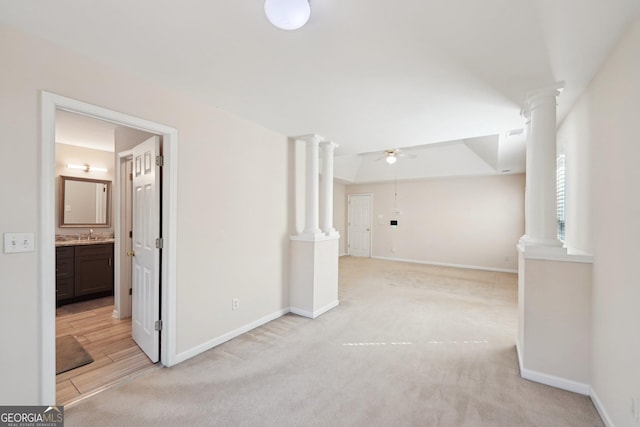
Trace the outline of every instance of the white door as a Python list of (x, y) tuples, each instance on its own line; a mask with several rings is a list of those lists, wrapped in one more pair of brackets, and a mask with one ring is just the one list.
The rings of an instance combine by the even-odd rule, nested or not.
[(159, 360), (159, 333), (156, 329), (156, 321), (160, 320), (159, 313), (160, 299), (159, 269), (160, 249), (156, 249), (156, 239), (160, 238), (159, 208), (160, 202), (159, 168), (156, 164), (156, 157), (159, 153), (159, 137), (154, 136), (133, 149), (133, 231), (132, 247), (133, 251), (132, 274), (132, 338), (154, 363)]
[(371, 231), (371, 195), (349, 195), (348, 198), (348, 253), (353, 256), (370, 257)]

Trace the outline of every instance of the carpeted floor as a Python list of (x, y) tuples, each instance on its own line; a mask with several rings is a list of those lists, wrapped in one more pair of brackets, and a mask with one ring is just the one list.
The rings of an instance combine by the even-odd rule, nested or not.
[(511, 274), (455, 269), (349, 257), (340, 259), (340, 306), (315, 320), (289, 315), (285, 316), (172, 368), (156, 370), (129, 383), (102, 393), (65, 410), (66, 426), (130, 425), (141, 426), (476, 426), (603, 426), (589, 398), (520, 379), (515, 348), (517, 308), (517, 277)]

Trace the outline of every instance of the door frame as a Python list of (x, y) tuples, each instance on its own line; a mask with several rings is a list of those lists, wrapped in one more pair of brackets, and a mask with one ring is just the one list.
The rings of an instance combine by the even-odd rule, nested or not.
[[(170, 367), (176, 363), (176, 296), (177, 174), (178, 132), (175, 128), (45, 91), (40, 91), (40, 192), (39, 232), (37, 238), (38, 250), (38, 306), (39, 320), (38, 346), (39, 370), (38, 398), (41, 405), (51, 405), (56, 403), (55, 357), (55, 230), (55, 193), (55, 117), (57, 109), (108, 121), (162, 136), (165, 162), (162, 179), (162, 211), (163, 249), (161, 255), (161, 315), (162, 319), (160, 364)], [(114, 215), (114, 231), (119, 238), (120, 219), (118, 215)], [(119, 190), (117, 184), (115, 188), (119, 198)], [(116, 249), (120, 246), (116, 238)], [(119, 200), (115, 197), (114, 201), (119, 204)]]
[[(116, 238), (117, 248), (114, 243), (114, 259), (117, 258), (114, 267), (114, 308), (113, 317), (119, 319), (131, 317), (131, 300), (126, 298), (128, 296), (128, 288), (122, 280), (123, 276), (123, 265), (127, 258), (130, 259), (126, 255), (122, 245), (123, 239), (127, 239), (125, 225), (126, 206), (125, 197), (126, 194), (125, 187), (131, 183), (126, 176), (126, 162), (132, 159), (133, 153), (132, 149), (115, 153), (117, 158), (115, 165), (115, 175), (120, 181), (114, 194), (114, 210), (118, 218), (117, 222), (114, 221), (114, 234)], [(129, 210), (133, 207), (128, 206)]]
[(372, 258), (373, 238), (373, 193), (351, 193), (347, 195), (347, 254), (350, 255), (350, 231), (351, 205), (350, 201), (352, 196), (369, 196), (370, 227), (369, 246), (369, 253), (367, 258)]

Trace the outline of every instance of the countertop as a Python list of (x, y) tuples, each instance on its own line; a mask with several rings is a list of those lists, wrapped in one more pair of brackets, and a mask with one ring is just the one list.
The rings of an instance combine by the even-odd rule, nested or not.
[(63, 240), (59, 240), (54, 243), (56, 247), (68, 246), (89, 245), (103, 244), (110, 243), (114, 243), (115, 239), (113, 238), (99, 238), (94, 240), (85, 239)]

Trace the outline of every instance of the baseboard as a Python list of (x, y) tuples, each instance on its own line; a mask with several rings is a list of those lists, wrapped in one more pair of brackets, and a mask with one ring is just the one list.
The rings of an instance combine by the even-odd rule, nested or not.
[(342, 253), (338, 255), (340, 256), (338, 257), (348, 256), (348, 253)]
[(524, 368), (523, 365), (523, 354), (517, 342), (516, 344), (516, 349), (521, 377), (528, 380), (551, 386), (557, 388), (585, 395), (590, 396), (592, 391), (590, 385), (577, 382), (563, 378)]
[(319, 309), (314, 311), (313, 316), (314, 314), (314, 319), (323, 314), (338, 306), (340, 301), (336, 300), (332, 302)]
[(289, 311), (294, 314), (304, 317), (314, 319), (334, 308), (339, 305), (339, 301), (337, 300), (331, 303), (330, 303), (319, 309), (312, 312), (294, 307), (290, 307)]
[(520, 373), (522, 378), (557, 388), (588, 396), (592, 393), (589, 385), (577, 382), (563, 378), (539, 372), (524, 368), (521, 368)]
[(387, 257), (373, 256), (370, 258), (376, 259), (392, 261), (412, 263), (431, 265), (438, 266), (451, 267), (458, 268), (479, 270), (495, 272), (512, 273), (518, 273), (518, 269), (504, 269), (489, 267), (469, 265), (458, 264), (437, 262), (426, 261), (420, 260), (406, 259)]
[(289, 308), (290, 313), (296, 314), (296, 315), (313, 319), (313, 313), (309, 311), (301, 309), (294, 307), (290, 307), (290, 310)]
[(288, 307), (265, 316), (250, 323), (204, 343), (176, 355), (175, 360), (176, 364), (189, 359), (197, 355), (217, 346), (238, 336), (278, 318), (286, 314), (290, 311)]
[(590, 394), (591, 399), (597, 411), (604, 423), (606, 427), (615, 427), (613, 422), (606, 411), (604, 406), (602, 402), (593, 388), (592, 387)]

